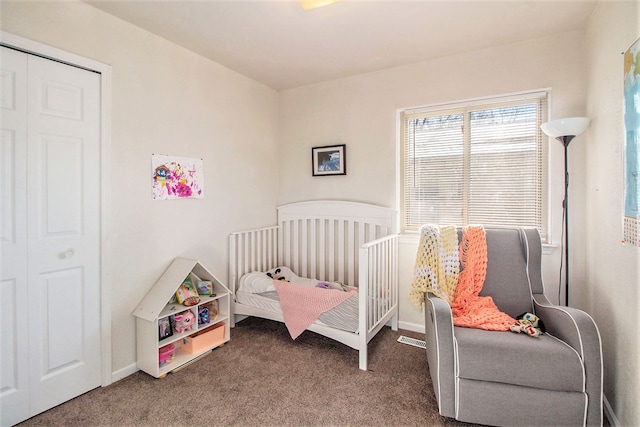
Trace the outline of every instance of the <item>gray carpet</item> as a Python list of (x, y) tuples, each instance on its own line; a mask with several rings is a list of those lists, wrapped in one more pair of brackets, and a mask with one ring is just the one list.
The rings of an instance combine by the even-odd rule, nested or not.
[(317, 426), (322, 425), (349, 426), (470, 426), (438, 415), (437, 406), (428, 371), (425, 349), (396, 342), (400, 335), (424, 339), (420, 334), (384, 328), (369, 344), (369, 371), (358, 370), (358, 353), (353, 349), (308, 331), (293, 342), (283, 324), (266, 320), (250, 318), (238, 324), (231, 332), (231, 341), (197, 362), (163, 379), (155, 379), (141, 371), (107, 387), (94, 390), (24, 422), (21, 426), (94, 426), (98, 425), (121, 426), (198, 425), (225, 426)]

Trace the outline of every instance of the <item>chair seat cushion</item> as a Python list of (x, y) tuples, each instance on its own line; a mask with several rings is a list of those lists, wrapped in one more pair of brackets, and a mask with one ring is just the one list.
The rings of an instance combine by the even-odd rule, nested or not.
[(536, 337), (510, 332), (501, 332), (459, 327), (454, 327), (457, 357), (458, 377), (473, 380), (496, 382), (550, 390), (583, 392), (585, 387), (584, 368), (581, 358), (574, 350), (562, 341), (548, 334)]

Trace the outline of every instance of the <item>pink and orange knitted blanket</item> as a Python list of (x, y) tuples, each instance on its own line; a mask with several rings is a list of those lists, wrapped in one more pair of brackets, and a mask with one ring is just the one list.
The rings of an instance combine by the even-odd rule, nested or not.
[(352, 296), (357, 295), (357, 291), (342, 292), (344, 291), (333, 289), (325, 289), (297, 284), (278, 280), (274, 280), (275, 288), (279, 296), (285, 324), (290, 333), (292, 339), (296, 339), (308, 327), (316, 321), (319, 315), (333, 308)]
[(467, 226), (463, 231), (462, 241), (460, 245), (460, 260), (462, 268), (451, 305), (454, 325), (488, 330), (509, 331), (511, 325), (515, 323), (514, 319), (505, 313), (501, 312), (489, 296), (484, 297), (478, 296), (485, 282), (487, 263), (487, 249), (485, 229), (481, 226)]

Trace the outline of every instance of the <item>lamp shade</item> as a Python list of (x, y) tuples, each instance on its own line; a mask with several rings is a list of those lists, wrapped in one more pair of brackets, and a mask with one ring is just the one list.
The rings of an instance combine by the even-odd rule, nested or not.
[(576, 136), (584, 132), (590, 123), (591, 119), (584, 117), (576, 117), (572, 118), (567, 118), (550, 121), (542, 124), (541, 127), (542, 131), (549, 136), (555, 138), (566, 136)]

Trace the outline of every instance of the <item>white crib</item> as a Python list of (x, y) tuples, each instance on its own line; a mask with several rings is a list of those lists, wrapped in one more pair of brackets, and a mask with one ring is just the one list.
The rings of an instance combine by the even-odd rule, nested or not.
[[(307, 329), (359, 350), (359, 368), (367, 370), (367, 344), (384, 325), (388, 324), (396, 331), (398, 327), (398, 258), (397, 214), (395, 210), (370, 204), (342, 201), (320, 200), (288, 204), (278, 207), (278, 225), (264, 228), (232, 233), (229, 242), (229, 284), (234, 296), (241, 277), (246, 273), (257, 271), (265, 271), (278, 266), (286, 266), (300, 276), (327, 281), (337, 281), (359, 288), (359, 332), (353, 333), (329, 327), (317, 321)], [(239, 303), (233, 299), (232, 310), (238, 320), (248, 316), (254, 316), (284, 322), (281, 314)]]

